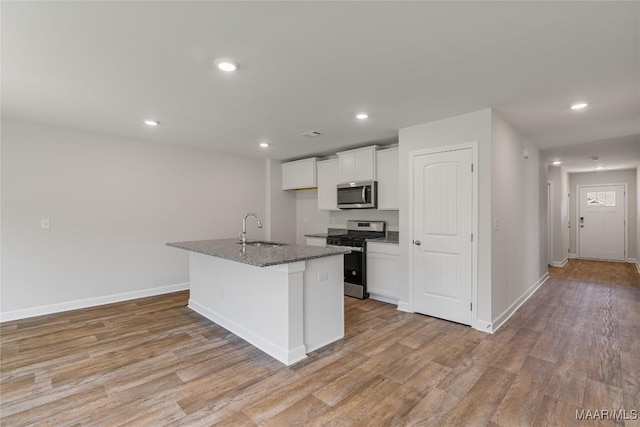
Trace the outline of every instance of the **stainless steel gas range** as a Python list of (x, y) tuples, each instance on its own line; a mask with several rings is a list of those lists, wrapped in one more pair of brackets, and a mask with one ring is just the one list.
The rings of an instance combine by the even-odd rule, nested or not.
[(366, 274), (366, 239), (384, 237), (385, 235), (385, 221), (367, 221), (349, 220), (347, 223), (347, 230), (346, 234), (332, 235), (327, 236), (327, 246), (349, 247), (352, 252), (344, 255), (344, 291), (345, 295), (361, 299), (368, 298)]

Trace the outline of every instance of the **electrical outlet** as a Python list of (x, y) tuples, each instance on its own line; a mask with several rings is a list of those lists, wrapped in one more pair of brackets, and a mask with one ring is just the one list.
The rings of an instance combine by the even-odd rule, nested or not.
[(499, 222), (497, 218), (494, 218), (493, 229), (495, 231), (499, 231)]
[(48, 218), (44, 218), (42, 219), (41, 220), (41, 229), (49, 229), (50, 227), (50, 221)]
[(328, 272), (324, 271), (326, 272), (322, 272), (318, 273), (318, 281), (324, 281), (328, 280)]

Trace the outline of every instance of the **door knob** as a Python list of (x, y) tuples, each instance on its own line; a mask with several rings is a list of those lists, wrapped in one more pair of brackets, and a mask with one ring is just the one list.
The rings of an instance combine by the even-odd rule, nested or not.
[(421, 241), (419, 240), (414, 240), (414, 244), (418, 246), (422, 245), (421, 244)]

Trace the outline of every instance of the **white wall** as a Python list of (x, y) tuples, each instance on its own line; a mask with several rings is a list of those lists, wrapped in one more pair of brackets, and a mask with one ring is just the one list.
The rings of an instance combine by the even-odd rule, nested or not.
[(297, 226), (296, 239), (298, 244), (305, 244), (305, 234), (326, 233), (328, 228), (345, 228), (348, 220), (370, 220), (385, 221), (387, 229), (393, 231), (398, 231), (398, 211), (380, 211), (373, 209), (362, 209), (335, 211), (317, 210), (317, 189), (310, 189), (308, 190), (299, 190), (295, 191), (296, 203), (296, 222)]
[(267, 240), (285, 243), (296, 243), (296, 202), (297, 202), (295, 193), (282, 190), (282, 168), (280, 160), (266, 159), (266, 171), (267, 175), (266, 184), (266, 205), (265, 234)]
[[(547, 274), (547, 226), (546, 164), (541, 160), (539, 150), (505, 120), (492, 111), (492, 163), (491, 211), (493, 227), (491, 245), (492, 267), (492, 318), (494, 323), (502, 323), (511, 313), (541, 282)], [(525, 147), (528, 151), (528, 159), (523, 155)]]
[(570, 200), (570, 194), (569, 173), (562, 167), (561, 174), (562, 199), (561, 210), (562, 223), (561, 234), (562, 238), (561, 245), (561, 251), (566, 254), (570, 254), (570, 227), (571, 221), (569, 208)]
[(354, 220), (385, 221), (386, 228), (390, 231), (399, 231), (399, 211), (392, 211), (369, 209), (357, 209), (355, 210), (331, 211), (330, 216), (331, 227), (337, 227), (335, 228), (346, 227), (346, 226), (348, 220)]
[(640, 222), (640, 165), (636, 170), (636, 258), (636, 264), (640, 272), (640, 228), (637, 223)]
[[(188, 281), (187, 253), (164, 245), (172, 241), (235, 237), (241, 229), (242, 214), (252, 210), (265, 217), (265, 160), (234, 156), (196, 149), (123, 139), (106, 135), (6, 120), (2, 122), (2, 228), (1, 309), (4, 319), (20, 317), (99, 303), (115, 296), (130, 296), (148, 292), (158, 292), (165, 287)], [(265, 234), (249, 221), (249, 237), (263, 238)], [(40, 229), (40, 218), (50, 218), (50, 230)]]
[(479, 182), (479, 206), (478, 265), (478, 296), (477, 317), (479, 321), (487, 325), (491, 324), (491, 204), (491, 110), (486, 110), (440, 120), (399, 130), (399, 139), (400, 176), (399, 180), (400, 194), (399, 232), (400, 242), (400, 267), (399, 302), (400, 307), (407, 307), (411, 305), (411, 294), (409, 284), (409, 258), (413, 250), (409, 233), (409, 200), (408, 187), (412, 178), (409, 174), (409, 166), (411, 161), (410, 152), (477, 141), (479, 152), (478, 176)]
[(553, 240), (551, 243), (552, 249), (552, 262), (559, 266), (568, 259), (569, 239), (569, 215), (568, 208), (569, 200), (568, 195), (569, 191), (568, 186), (568, 173), (560, 166), (548, 165), (547, 174), (547, 180), (553, 184), (552, 216)]
[(297, 244), (305, 244), (305, 234), (326, 233), (330, 223), (329, 211), (317, 209), (317, 202), (318, 194), (317, 189), (312, 189), (308, 190), (301, 190), (295, 191), (296, 203), (296, 224), (297, 228), (296, 232)]
[(627, 195), (628, 197), (628, 232), (627, 238), (628, 244), (628, 252), (627, 257), (637, 259), (637, 229), (636, 225), (637, 221), (637, 176), (636, 169), (624, 169), (626, 170), (604, 171), (577, 173), (570, 173), (570, 219), (572, 226), (570, 230), (570, 250), (571, 254), (577, 254), (576, 235), (576, 200), (578, 196), (576, 188), (579, 185), (612, 184), (623, 183), (628, 183)]

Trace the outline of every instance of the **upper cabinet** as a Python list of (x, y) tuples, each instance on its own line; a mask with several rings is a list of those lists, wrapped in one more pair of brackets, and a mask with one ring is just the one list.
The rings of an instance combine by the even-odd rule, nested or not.
[(331, 159), (329, 160), (321, 161), (317, 162), (318, 206), (318, 210), (339, 210), (337, 207), (337, 186), (339, 179), (339, 159)]
[(399, 149), (397, 147), (378, 151), (376, 156), (378, 189), (378, 210), (399, 210)]
[(316, 177), (316, 163), (317, 157), (309, 158), (282, 164), (282, 186), (283, 190), (313, 188), (317, 186)]
[(346, 151), (338, 152), (339, 164), (339, 182), (342, 183), (357, 181), (372, 180), (376, 180), (376, 152), (377, 146), (370, 146), (362, 148)]

